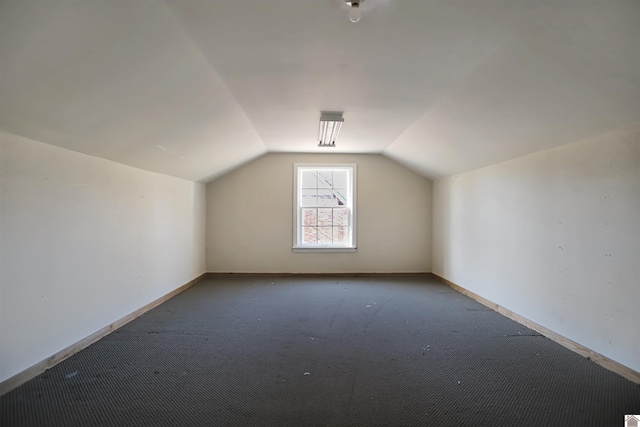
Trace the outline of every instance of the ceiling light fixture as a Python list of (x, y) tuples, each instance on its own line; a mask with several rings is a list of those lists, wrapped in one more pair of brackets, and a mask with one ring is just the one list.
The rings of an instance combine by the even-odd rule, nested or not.
[(361, 18), (360, 3), (365, 0), (357, 0), (349, 1), (345, 0), (346, 4), (350, 6), (351, 8), (348, 15), (351, 22), (356, 23), (360, 21)]
[(318, 147), (334, 147), (344, 120), (341, 113), (326, 113), (322, 112), (320, 117), (318, 141)]

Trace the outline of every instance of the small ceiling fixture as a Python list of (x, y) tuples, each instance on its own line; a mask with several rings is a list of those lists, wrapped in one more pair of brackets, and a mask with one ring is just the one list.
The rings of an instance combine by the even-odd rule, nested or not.
[(334, 113), (322, 112), (321, 114), (319, 126), (318, 145), (320, 147), (334, 147), (344, 120), (341, 113)]
[(360, 3), (364, 1), (365, 0), (352, 0), (354, 1), (345, 0), (346, 4), (350, 6), (351, 8), (348, 15), (351, 22), (355, 23), (359, 22), (361, 18)]

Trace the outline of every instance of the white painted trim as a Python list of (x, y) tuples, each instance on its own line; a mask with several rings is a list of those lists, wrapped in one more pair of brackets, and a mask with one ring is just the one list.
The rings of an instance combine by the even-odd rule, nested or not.
[(343, 248), (337, 247), (293, 247), (292, 250), (294, 252), (311, 252), (315, 253), (320, 252), (356, 252), (357, 248), (355, 247), (347, 247)]

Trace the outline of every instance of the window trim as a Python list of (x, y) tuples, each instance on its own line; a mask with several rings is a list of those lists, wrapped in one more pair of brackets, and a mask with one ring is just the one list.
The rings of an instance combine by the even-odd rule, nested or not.
[[(294, 163), (293, 172), (294, 177), (293, 182), (293, 241), (292, 252), (356, 252), (357, 246), (356, 220), (357, 194), (357, 165), (354, 163)], [(320, 170), (341, 169), (350, 169), (351, 216), (351, 245), (345, 246), (336, 246), (320, 245), (314, 246), (301, 244), (301, 189), (298, 184), (300, 172), (300, 169), (315, 169)]]

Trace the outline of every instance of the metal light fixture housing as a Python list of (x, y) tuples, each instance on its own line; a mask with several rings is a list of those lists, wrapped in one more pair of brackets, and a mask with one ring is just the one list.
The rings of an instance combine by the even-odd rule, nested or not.
[(352, 0), (354, 1), (345, 0), (346, 4), (351, 7), (351, 8), (348, 15), (351, 22), (356, 23), (360, 21), (361, 17), (360, 4), (365, 0)]
[(323, 112), (320, 118), (318, 138), (318, 147), (334, 147), (344, 120), (342, 116), (343, 113)]

